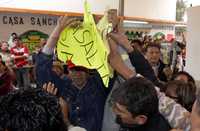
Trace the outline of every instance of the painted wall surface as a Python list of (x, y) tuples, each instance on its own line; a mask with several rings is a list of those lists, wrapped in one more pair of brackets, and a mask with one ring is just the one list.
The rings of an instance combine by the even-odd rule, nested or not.
[(199, 39), (200, 27), (199, 25), (200, 21), (200, 17), (198, 17), (200, 13), (200, 6), (196, 7), (193, 7), (188, 9), (187, 12), (188, 16), (187, 29), (187, 45), (186, 52), (187, 50), (186, 57), (186, 69), (195, 79), (199, 81), (200, 79), (200, 73), (199, 69), (200, 63), (200, 43)]
[(19, 35), (27, 31), (31, 30), (35, 30), (40, 31), (46, 34), (50, 34), (56, 25), (57, 23), (57, 18), (59, 18), (55, 16), (41, 15), (37, 15), (23, 14), (13, 13), (15, 14), (5, 13), (0, 13), (0, 41), (3, 40), (8, 40), (10, 34), (14, 32), (15, 32)]
[[(83, 12), (83, 8), (84, 2), (86, 0), (0, 0), (0, 7), (6, 7), (19, 8), (32, 9), (45, 10), (60, 11), (77, 12)], [(87, 0), (91, 5), (93, 14), (94, 13), (101, 14), (103, 14), (106, 8), (114, 8), (118, 9), (119, 5), (119, 0)]]
[(125, 16), (133, 16), (149, 18), (154, 19), (172, 20), (174, 21), (175, 20), (176, 6), (176, 0), (125, 0), (125, 13), (124, 11)]

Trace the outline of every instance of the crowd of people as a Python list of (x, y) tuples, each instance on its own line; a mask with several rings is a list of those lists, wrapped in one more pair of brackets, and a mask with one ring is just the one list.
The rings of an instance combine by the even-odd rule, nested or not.
[[(162, 62), (161, 55), (161, 50), (159, 42), (149, 41), (134, 40), (130, 42), (127, 37), (121, 29), (119, 20), (117, 16), (117, 11), (112, 9), (108, 13), (108, 21), (112, 23), (113, 29), (107, 36), (110, 52), (108, 56), (108, 62), (114, 71), (114, 76), (110, 78), (109, 87), (106, 88), (97, 70), (93, 69), (89, 69), (83, 66), (76, 65), (71, 61), (67, 61), (66, 65), (55, 59), (55, 49), (60, 35), (64, 28), (69, 27), (73, 28), (83, 23), (78, 19), (65, 16), (59, 18), (57, 25), (49, 37), (47, 41), (42, 39), (40, 45), (34, 53), (30, 54), (28, 49), (21, 41), (18, 35), (13, 32), (11, 44), (5, 41), (1, 42), (0, 75), (0, 131), (53, 131), (57, 130), (62, 131), (157, 131), (200, 131), (200, 93), (198, 92), (194, 78), (188, 73), (184, 71), (173, 70), (170, 65), (166, 65)], [(35, 87), (31, 86), (30, 78), (34, 78), (33, 82), (38, 86)], [(30, 56), (33, 58), (30, 63)]]

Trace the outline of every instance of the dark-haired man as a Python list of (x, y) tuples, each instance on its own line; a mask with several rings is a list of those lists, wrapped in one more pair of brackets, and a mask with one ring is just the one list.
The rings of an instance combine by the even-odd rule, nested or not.
[(0, 104), (1, 102), (0, 111), (0, 130), (3, 131), (56, 131), (54, 130), (63, 131), (67, 131), (67, 124), (66, 126), (63, 119), (61, 107), (59, 103), (59, 99), (56, 97), (44, 92), (42, 89), (30, 89), (28, 90), (19, 90), (15, 92), (13, 92), (7, 95), (0, 97)]
[(113, 105), (113, 109), (117, 116), (116, 121), (121, 127), (120, 131), (169, 131), (170, 127), (168, 123), (164, 118), (159, 112), (158, 107), (158, 99), (156, 91), (153, 84), (149, 81), (144, 78), (135, 77), (130, 79), (125, 82), (117, 89), (113, 91), (112, 96)]
[(161, 45), (152, 43), (148, 45), (147, 46), (145, 50), (145, 54), (146, 58), (152, 67), (156, 76), (157, 76), (159, 80), (166, 82), (168, 80), (164, 70), (165, 70), (166, 66), (160, 59), (161, 55), (160, 46)]
[(89, 74), (90, 70), (84, 67), (75, 65), (72, 63), (68, 62), (69, 74), (67, 79), (62, 79), (52, 70), (53, 60), (53, 52), (56, 46), (60, 33), (67, 27), (71, 27), (72, 25), (81, 24), (77, 19), (71, 19), (67, 17), (60, 17), (58, 24), (50, 36), (46, 44), (42, 50), (37, 56), (36, 61), (36, 72), (37, 80), (38, 84), (42, 86), (44, 83), (53, 82), (58, 89), (58, 95), (62, 96), (66, 100), (69, 105), (69, 119), (71, 124), (85, 128), (88, 131), (100, 131), (102, 126), (102, 122), (104, 109), (104, 105), (106, 97), (106, 95), (103, 82), (100, 76), (96, 70)]
[(29, 56), (29, 51), (27, 47), (22, 43), (19, 37), (15, 37), (13, 38), (13, 42), (15, 45), (12, 49), (11, 47), (10, 54), (11, 52), (11, 57), (14, 61), (14, 66), (16, 69), (17, 83), (17, 87), (22, 87), (20, 88), (26, 87), (28, 88), (30, 84), (29, 73), (29, 69), (24, 66), (27, 66), (28, 64), (28, 60), (27, 60)]
[(56, 131), (54, 130), (63, 131), (85, 131), (85, 129), (79, 127), (75, 127), (71, 126), (69, 121), (68, 120), (68, 108), (67, 104), (61, 97), (59, 98), (53, 95), (58, 91), (54, 88), (54, 84), (49, 83), (45, 85), (44, 84), (43, 89), (47, 90), (49, 93), (46, 92), (40, 88), (34, 89), (22, 90), (18, 90), (7, 95), (0, 97), (0, 104), (1, 102), (0, 111), (0, 116), (1, 114), (0, 123), (0, 131)]

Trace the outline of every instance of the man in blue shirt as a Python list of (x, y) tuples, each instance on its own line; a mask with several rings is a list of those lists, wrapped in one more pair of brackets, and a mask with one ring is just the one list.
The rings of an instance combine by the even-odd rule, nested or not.
[(55, 72), (52, 71), (53, 57), (53, 52), (60, 35), (64, 28), (69, 27), (75, 26), (81, 23), (74, 19), (70, 19), (67, 17), (61, 17), (58, 22), (58, 24), (50, 36), (46, 44), (43, 49), (38, 55), (36, 59), (36, 71), (37, 81), (40, 86), (44, 84), (49, 82), (53, 83), (58, 90), (58, 94), (66, 100), (69, 106), (69, 120), (73, 125), (82, 127), (89, 131), (100, 131), (101, 129), (103, 116), (104, 106), (106, 96), (103, 82), (100, 76), (96, 70), (92, 71), (83, 67), (74, 65), (69, 70), (69, 79), (64, 80), (57, 76)]

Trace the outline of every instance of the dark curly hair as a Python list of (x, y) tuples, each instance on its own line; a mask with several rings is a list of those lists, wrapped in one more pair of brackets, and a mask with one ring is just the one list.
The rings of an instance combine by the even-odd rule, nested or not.
[(158, 113), (158, 99), (156, 91), (153, 84), (148, 80), (144, 78), (132, 77), (134, 78), (132, 78), (128, 80), (120, 86), (120, 87), (113, 91), (112, 96), (112, 101), (120, 104), (126, 106), (128, 111), (134, 116), (132, 117), (139, 115), (147, 115), (145, 116), (150, 117), (153, 115)]
[(13, 92), (5, 96), (0, 97), (0, 131), (3, 130), (7, 129), (9, 131), (56, 131), (54, 130), (61, 131), (67, 131), (67, 127), (64, 123), (63, 119), (63, 115), (60, 107), (59, 100), (56, 96), (51, 95), (45, 92), (41, 89), (29, 89), (27, 90), (21, 90)]

